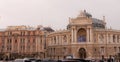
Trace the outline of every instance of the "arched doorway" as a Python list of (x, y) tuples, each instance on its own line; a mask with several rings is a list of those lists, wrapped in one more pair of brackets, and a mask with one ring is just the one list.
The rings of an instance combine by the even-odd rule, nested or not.
[(79, 57), (82, 58), (86, 58), (86, 50), (84, 48), (80, 48), (79, 51)]
[(86, 42), (86, 30), (83, 28), (82, 28), (78, 30), (77, 34), (77, 38), (78, 42)]

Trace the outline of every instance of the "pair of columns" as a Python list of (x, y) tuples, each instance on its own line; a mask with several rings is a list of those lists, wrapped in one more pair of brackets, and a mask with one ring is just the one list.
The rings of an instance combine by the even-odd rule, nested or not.
[[(73, 26), (71, 33), (71, 35), (72, 43), (76, 43), (77, 41), (77, 34), (78, 30), (74, 27)], [(88, 42), (92, 41), (93, 33), (92, 35), (92, 30), (89, 28), (87, 28), (86, 31), (86, 41)]]

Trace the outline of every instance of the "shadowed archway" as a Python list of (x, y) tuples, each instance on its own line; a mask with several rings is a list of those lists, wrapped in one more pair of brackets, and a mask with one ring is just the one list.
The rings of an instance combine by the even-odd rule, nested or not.
[(86, 50), (84, 48), (80, 48), (79, 51), (79, 57), (82, 58), (86, 58)]

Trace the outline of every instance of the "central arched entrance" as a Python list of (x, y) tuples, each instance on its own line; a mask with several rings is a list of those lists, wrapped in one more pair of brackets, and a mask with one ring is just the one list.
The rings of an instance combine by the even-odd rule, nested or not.
[(84, 48), (80, 48), (79, 51), (79, 57), (82, 58), (86, 58), (86, 50)]

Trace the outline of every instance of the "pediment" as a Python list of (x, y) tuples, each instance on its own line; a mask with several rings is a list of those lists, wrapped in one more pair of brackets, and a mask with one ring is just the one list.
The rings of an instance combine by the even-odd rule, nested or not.
[(72, 19), (71, 22), (73, 24), (83, 24), (81, 25), (86, 24), (92, 24), (92, 23), (91, 19), (85, 18), (75, 18), (77, 19)]

